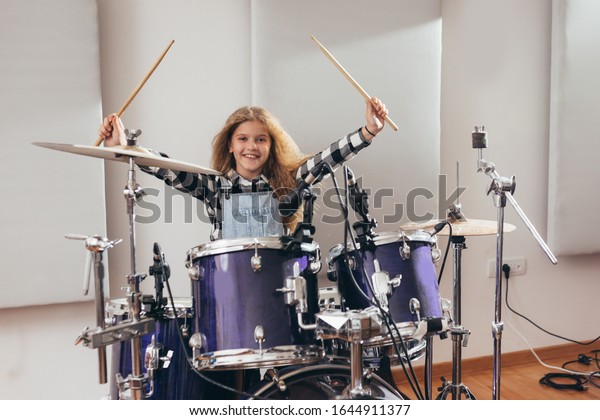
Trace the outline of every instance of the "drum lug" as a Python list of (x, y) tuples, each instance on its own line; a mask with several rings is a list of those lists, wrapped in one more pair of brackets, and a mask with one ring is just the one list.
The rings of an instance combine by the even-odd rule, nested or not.
[(262, 266), (261, 260), (261, 256), (256, 255), (251, 258), (251, 266), (254, 272), (258, 272), (261, 270)]
[(451, 319), (451, 316), (452, 304), (450, 300), (445, 298), (440, 298), (440, 304), (442, 309), (442, 313), (445, 314), (448, 319)]
[(194, 333), (190, 338), (188, 344), (192, 350), (193, 359), (195, 360), (197, 356), (203, 353), (203, 349), (207, 349), (207, 342), (206, 337), (202, 334), (198, 333)]
[(320, 271), (322, 267), (321, 260), (320, 248), (317, 248), (314, 257), (310, 257), (310, 262), (309, 266), (312, 273), (316, 274)]
[(258, 241), (255, 237), (254, 241), (254, 245), (255, 253), (253, 257), (251, 257), (251, 266), (254, 272), (258, 272), (261, 270), (262, 266), (261, 258), (258, 254)]
[(189, 334), (189, 328), (187, 324), (185, 324), (180, 327), (181, 334), (182, 333), (183, 338), (187, 338)]
[(399, 287), (401, 285), (402, 275), (403, 274), (399, 274), (387, 282), (388, 284), (392, 289)]
[(438, 262), (440, 260), (441, 256), (441, 252), (439, 248), (437, 246), (435, 243), (431, 250), (431, 252), (432, 260), (434, 264)]
[(356, 266), (356, 262), (354, 257), (352, 256), (348, 256), (347, 261), (348, 268), (352, 271), (355, 270)]
[(310, 271), (314, 274), (316, 274), (321, 270), (322, 266), (320, 260), (312, 260), (309, 265)]
[(190, 278), (192, 281), (196, 281), (200, 280), (203, 276), (203, 267), (195, 265), (193, 265), (188, 268), (188, 274)]
[(399, 248), (399, 252), (402, 259), (402, 260), (406, 260), (410, 259), (411, 251), (410, 247), (407, 242), (408, 237), (406, 236), (404, 232), (401, 232), (400, 236), (402, 243), (401, 247)]
[(259, 345), (259, 351), (262, 355), (262, 344), (265, 340), (265, 338), (264, 329), (262, 325), (257, 325), (254, 330), (254, 339)]
[(402, 259), (402, 260), (406, 260), (410, 259), (411, 252), (410, 248), (406, 242), (403, 242), (403, 244), (399, 249), (399, 253)]
[(421, 309), (420, 301), (416, 298), (411, 298), (409, 302), (409, 309), (412, 314), (416, 316), (417, 320), (415, 321), (419, 322), (421, 319), (420, 309)]

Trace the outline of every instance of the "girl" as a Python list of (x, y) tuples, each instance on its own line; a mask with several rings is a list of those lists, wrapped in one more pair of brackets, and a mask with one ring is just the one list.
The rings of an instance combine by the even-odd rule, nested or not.
[[(188, 193), (204, 202), (213, 227), (210, 240), (250, 237), (283, 236), (286, 229), (293, 230), (298, 220), (298, 212), (289, 217), (281, 217), (278, 208), (278, 201), (296, 187), (297, 182), (305, 179), (310, 173), (316, 177), (325, 162), (335, 168), (353, 157), (361, 150), (369, 145), (371, 141), (384, 127), (387, 108), (378, 98), (372, 96), (372, 101), (366, 101), (365, 125), (332, 144), (324, 150), (312, 156), (303, 155), (296, 144), (271, 113), (260, 107), (242, 107), (229, 116), (223, 128), (213, 139), (211, 166), (222, 175), (193, 173), (157, 168), (141, 167), (143, 171), (162, 179), (167, 184), (181, 191)], [(106, 146), (126, 145), (123, 122), (116, 114), (110, 114), (103, 121), (98, 131)]]

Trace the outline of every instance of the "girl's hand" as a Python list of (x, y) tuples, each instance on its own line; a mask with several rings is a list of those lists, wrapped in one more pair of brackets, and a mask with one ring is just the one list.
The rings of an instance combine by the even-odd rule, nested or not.
[(127, 144), (126, 138), (124, 130), (124, 126), (120, 117), (115, 114), (111, 114), (104, 118), (103, 122), (100, 126), (98, 132), (99, 136), (103, 138), (105, 146), (110, 147), (112, 146), (125, 145)]

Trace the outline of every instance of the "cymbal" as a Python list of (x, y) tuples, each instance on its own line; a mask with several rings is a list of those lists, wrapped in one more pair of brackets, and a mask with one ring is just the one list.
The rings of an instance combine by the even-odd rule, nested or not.
[[(452, 236), (472, 236), (495, 235), (497, 234), (497, 221), (474, 219), (468, 219), (463, 221), (451, 221), (452, 231)], [(406, 224), (401, 226), (401, 230), (405, 231), (424, 230), (429, 230), (444, 220), (436, 220), (419, 224), (413, 223)], [(517, 228), (513, 225), (508, 223), (504, 223), (503, 228), (503, 233), (508, 233), (513, 231)], [(450, 230), (448, 226), (446, 226), (437, 234), (443, 236), (447, 236), (450, 234)]]
[(35, 142), (31, 144), (41, 147), (81, 155), (128, 163), (130, 157), (134, 159), (135, 163), (142, 166), (157, 167), (165, 169), (195, 173), (220, 175), (221, 173), (212, 169), (156, 155), (144, 148), (135, 146), (120, 146), (108, 147), (77, 145), (42, 142)]

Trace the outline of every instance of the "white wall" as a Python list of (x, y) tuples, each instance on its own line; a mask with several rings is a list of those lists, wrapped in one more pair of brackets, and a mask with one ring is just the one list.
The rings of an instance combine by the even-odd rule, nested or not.
[[(439, 121), (441, 41), (440, 3), (436, 1), (415, 2), (411, 0), (390, 2), (386, 0), (357, 3), (349, 9), (345, 0), (323, 2), (319, 0), (285, 3), (275, 0), (253, 1), (252, 26), (253, 52), (252, 60), (253, 102), (274, 112), (305, 153), (316, 153), (332, 142), (364, 125), (364, 99), (321, 51), (311, 39), (311, 35), (321, 42), (367, 92), (382, 99), (389, 109), (389, 117), (400, 128), (396, 132), (387, 125), (369, 147), (347, 163), (357, 177), (362, 178), (362, 186), (370, 192), (370, 213), (378, 222), (377, 232), (397, 231), (401, 220), (407, 223), (410, 191), (420, 188), (433, 192), (435, 198), (415, 200), (415, 214), (422, 215), (428, 213), (437, 217), (437, 188), (439, 169)], [(330, 203), (334, 183), (328, 178), (318, 186), (313, 222), (316, 232), (314, 236), (325, 259), (333, 246), (343, 242), (343, 224), (328, 221), (340, 214), (339, 206)], [(330, 286), (325, 267), (319, 274), (322, 286)], [(335, 176), (340, 187), (344, 185), (342, 172), (338, 171)], [(375, 200), (385, 189), (389, 192), (385, 199)], [(394, 210), (397, 204), (403, 205), (404, 214)], [(379, 22), (377, 25), (364, 25), (365, 21)], [(351, 223), (356, 220), (350, 213)]]
[[(491, 181), (487, 176), (476, 172), (477, 151), (472, 148), (471, 133), (475, 125), (485, 125), (488, 133), (488, 148), (483, 151), (484, 158), (495, 163), (499, 174), (506, 176), (516, 175), (515, 198), (542, 237), (546, 239), (548, 180), (551, 17), (552, 2), (545, 0), (527, 1), (460, 0), (443, 2), (442, 119), (442, 171), (450, 175), (455, 173), (456, 161), (461, 163), (461, 185), (469, 187), (460, 201), (468, 218), (496, 220), (497, 214), (491, 197), (485, 195)], [(527, 270), (526, 275), (512, 278), (509, 288), (509, 304), (516, 310), (552, 333), (575, 340), (585, 341), (599, 336), (599, 330), (589, 319), (597, 302), (600, 261), (597, 255), (560, 257), (556, 266), (552, 264), (512, 207), (508, 205), (505, 211), (505, 221), (518, 227), (515, 231), (505, 235), (504, 258), (522, 256), (526, 258)], [(464, 358), (493, 354), (492, 324), (494, 317), (494, 293), (495, 279), (487, 277), (488, 260), (495, 259), (496, 237), (467, 237), (467, 250), (463, 251), (462, 324), (472, 332), (468, 347), (462, 351)], [(563, 340), (548, 335), (504, 308), (502, 313), (506, 328), (502, 340), (502, 351), (526, 350), (527, 344), (507, 324), (514, 325), (534, 347), (564, 344)], [(436, 360), (449, 360), (450, 342), (437, 345)], [(443, 278), (442, 295), (451, 296), (451, 269)]]
[[(476, 153), (471, 147), (472, 126), (486, 124), (490, 144), (483, 156), (495, 163), (501, 175), (517, 175), (516, 199), (545, 239), (547, 198), (551, 1), (541, 0), (527, 1), (455, 0), (442, 2), (443, 33), (441, 108), (441, 172), (448, 175), (451, 190), (457, 161), (461, 162), (461, 185), (469, 187), (460, 200), (467, 217), (494, 220), (497, 213), (485, 191), (490, 179), (475, 172)], [(142, 128), (144, 145), (166, 149), (173, 157), (203, 165), (208, 164), (208, 143), (199, 143), (193, 151), (179, 139), (190, 137), (210, 139), (234, 105), (251, 102), (249, 40), (240, 36), (250, 31), (250, 2), (205, 2), (100, 0), (99, 5), (104, 113), (116, 111), (172, 38), (177, 42), (125, 115), (128, 126)], [(3, 347), (2, 356), (12, 367), (2, 375), (2, 399), (95, 399), (104, 396), (106, 388), (97, 384), (95, 351), (71, 345), (83, 325), (94, 325), (92, 304), (70, 304), (0, 311), (2, 333), (11, 348)], [(524, 256), (527, 260), (527, 273), (511, 282), (509, 299), (512, 306), (554, 333), (583, 341), (599, 335), (589, 321), (599, 292), (596, 279), (599, 265), (597, 256), (559, 258), (558, 266), (551, 264), (511, 207), (506, 208), (506, 221), (518, 227), (505, 238), (504, 256)], [(494, 310), (494, 278), (487, 278), (487, 263), (495, 255), (495, 237), (468, 238), (463, 257), (463, 325), (473, 332), (467, 348), (462, 351), (465, 358), (492, 354), (491, 326)], [(119, 296), (118, 281), (129, 273), (126, 214), (121, 190), (126, 183), (126, 171), (118, 164), (106, 164), (106, 182), (110, 238), (125, 238), (118, 252), (110, 252), (112, 295)], [(150, 232), (144, 227), (138, 228), (139, 240), (146, 244), (140, 251), (139, 272), (145, 272), (150, 264), (151, 242), (159, 240), (172, 267), (183, 264), (182, 252), (206, 240), (209, 228), (196, 224), (193, 229), (172, 235), (169, 226)], [(505, 309), (502, 317), (520, 330), (535, 348), (564, 343), (521, 321)], [(502, 346), (503, 351), (525, 350), (527, 344), (506, 325)], [(450, 340), (434, 341), (434, 361), (451, 361)], [(442, 283), (442, 296), (451, 297), (451, 264), (449, 260)], [(174, 280), (177, 295), (188, 294), (187, 277)], [(137, 181), (145, 187), (163, 188), (141, 175)], [(174, 217), (182, 217), (184, 210), (173, 208)]]

